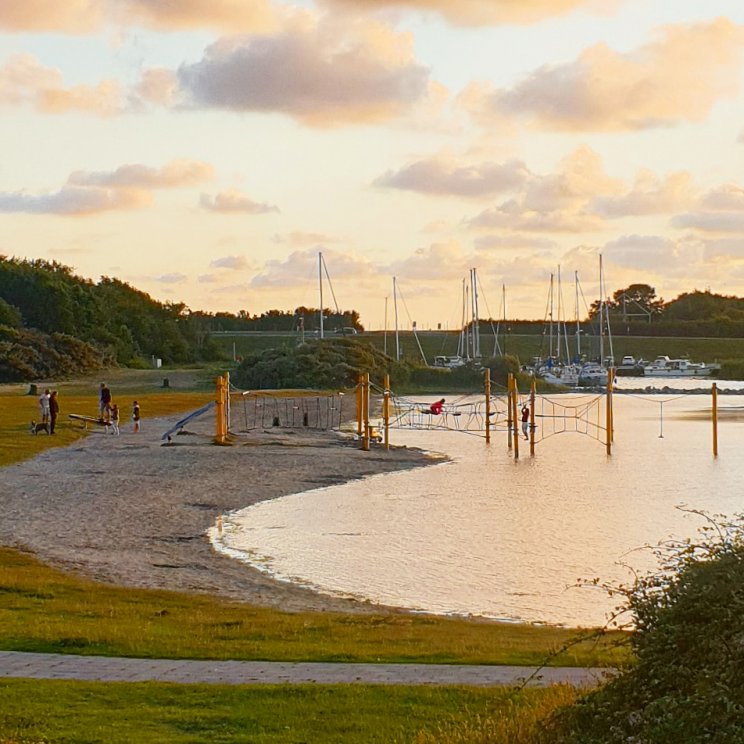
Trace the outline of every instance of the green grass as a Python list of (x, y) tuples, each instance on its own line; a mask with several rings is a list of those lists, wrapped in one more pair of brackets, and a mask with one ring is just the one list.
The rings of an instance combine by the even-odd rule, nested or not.
[[(31, 557), (6, 549), (0, 549), (0, 648), (8, 650), (157, 658), (232, 659), (307, 661), (401, 662), (538, 665), (577, 636), (577, 630), (514, 624), (502, 624), (410, 614), (350, 615), (334, 613), (289, 613), (222, 600), (209, 596), (124, 588), (95, 583), (45, 566)], [(596, 643), (586, 639), (550, 661), (556, 665), (599, 666), (614, 665), (627, 660), (627, 649), (616, 644), (625, 637), (616, 633)]]
[(166, 744), (188, 742), (249, 742), (253, 744), (320, 742), (331, 744), (462, 744), (488, 741), (492, 744), (527, 744), (538, 721), (558, 705), (570, 703), (575, 697), (574, 691), (560, 687), (543, 690), (514, 691), (465, 688), (390, 687), (361, 685), (240, 687), (146, 683), (104, 683), (8, 680), (0, 682), (0, 742), (23, 744), (47, 742), (105, 742), (109, 744), (140, 742)]

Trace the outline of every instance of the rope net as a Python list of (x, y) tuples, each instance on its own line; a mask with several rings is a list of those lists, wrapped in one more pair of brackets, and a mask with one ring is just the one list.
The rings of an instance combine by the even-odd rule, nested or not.
[[(274, 394), (267, 392), (230, 392), (232, 427), (239, 427), (239, 431), (247, 432), (256, 429), (271, 427), (294, 428), (307, 428), (319, 430), (340, 429), (343, 412), (343, 394), (313, 394), (289, 396), (285, 394)], [(348, 412), (353, 414), (353, 401)]]

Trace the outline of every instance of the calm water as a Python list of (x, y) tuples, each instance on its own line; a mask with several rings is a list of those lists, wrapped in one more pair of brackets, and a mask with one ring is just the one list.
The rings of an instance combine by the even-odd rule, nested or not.
[(720, 397), (719, 459), (712, 457), (709, 395), (615, 397), (616, 439), (612, 457), (607, 458), (603, 443), (577, 433), (555, 435), (540, 443), (534, 460), (523, 446), (517, 463), (507, 455), (506, 433), (496, 432), (489, 447), (482, 438), (461, 433), (434, 431), (393, 431), (392, 441), (448, 454), (453, 462), (413, 471), (382, 475), (346, 485), (320, 489), (253, 506), (227, 517), (222, 537), (211, 531), (216, 547), (283, 580), (294, 581), (324, 591), (428, 612), (478, 615), (507, 620), (583, 625), (603, 624), (615, 601), (596, 589), (575, 588), (576, 580), (596, 578), (625, 583), (631, 577), (624, 563), (640, 571), (654, 566), (653, 557), (643, 547), (667, 538), (694, 535), (703, 521), (676, 508), (683, 505), (713, 513), (732, 514), (744, 511), (744, 463), (739, 453), (744, 440), (744, 397)]

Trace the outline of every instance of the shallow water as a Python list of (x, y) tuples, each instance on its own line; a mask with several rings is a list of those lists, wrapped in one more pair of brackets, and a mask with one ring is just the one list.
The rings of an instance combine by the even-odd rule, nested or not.
[[(436, 613), (471, 614), (512, 621), (545, 622), (576, 626), (603, 624), (617, 601), (598, 589), (576, 587), (576, 581), (596, 577), (607, 582), (628, 582), (632, 577), (626, 565), (642, 572), (656, 565), (649, 551), (642, 548), (668, 538), (693, 536), (704, 521), (677, 508), (682, 505), (716, 514), (738, 514), (744, 507), (744, 465), (738, 454), (744, 433), (738, 397), (720, 398), (719, 458), (712, 458), (712, 428), (709, 416), (710, 396), (619, 396), (615, 397), (615, 445), (609, 458), (602, 443), (583, 434), (564, 433), (539, 441), (535, 458), (529, 458), (528, 442), (522, 442), (519, 462), (509, 456), (504, 431), (495, 432), (489, 446), (482, 437), (447, 431), (392, 431), (392, 442), (446, 453), (453, 461), (418, 470), (381, 475), (345, 485), (319, 489), (252, 506), (226, 518), (221, 538), (212, 530), (216, 547), (281, 579), (295, 581), (321, 591)], [(543, 419), (540, 434), (549, 433), (551, 421)]]

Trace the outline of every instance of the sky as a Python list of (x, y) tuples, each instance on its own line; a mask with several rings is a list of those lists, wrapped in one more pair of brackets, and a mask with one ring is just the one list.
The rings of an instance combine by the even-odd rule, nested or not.
[(401, 328), (458, 328), (462, 320), (463, 282), (477, 269), (480, 317), (545, 318), (552, 274), (565, 319), (574, 318), (577, 276), (580, 314), (599, 296), (600, 255), (607, 294), (636, 282), (651, 284), (665, 301), (693, 289), (744, 296), (744, 2), (731, 0), (298, 0), (3, 0), (0, 14), (0, 256), (60, 261), (85, 278), (117, 277), (157, 299), (211, 312), (286, 310), (319, 304), (319, 253), (324, 257), (324, 306), (358, 310), (366, 328), (392, 327), (396, 305)]

